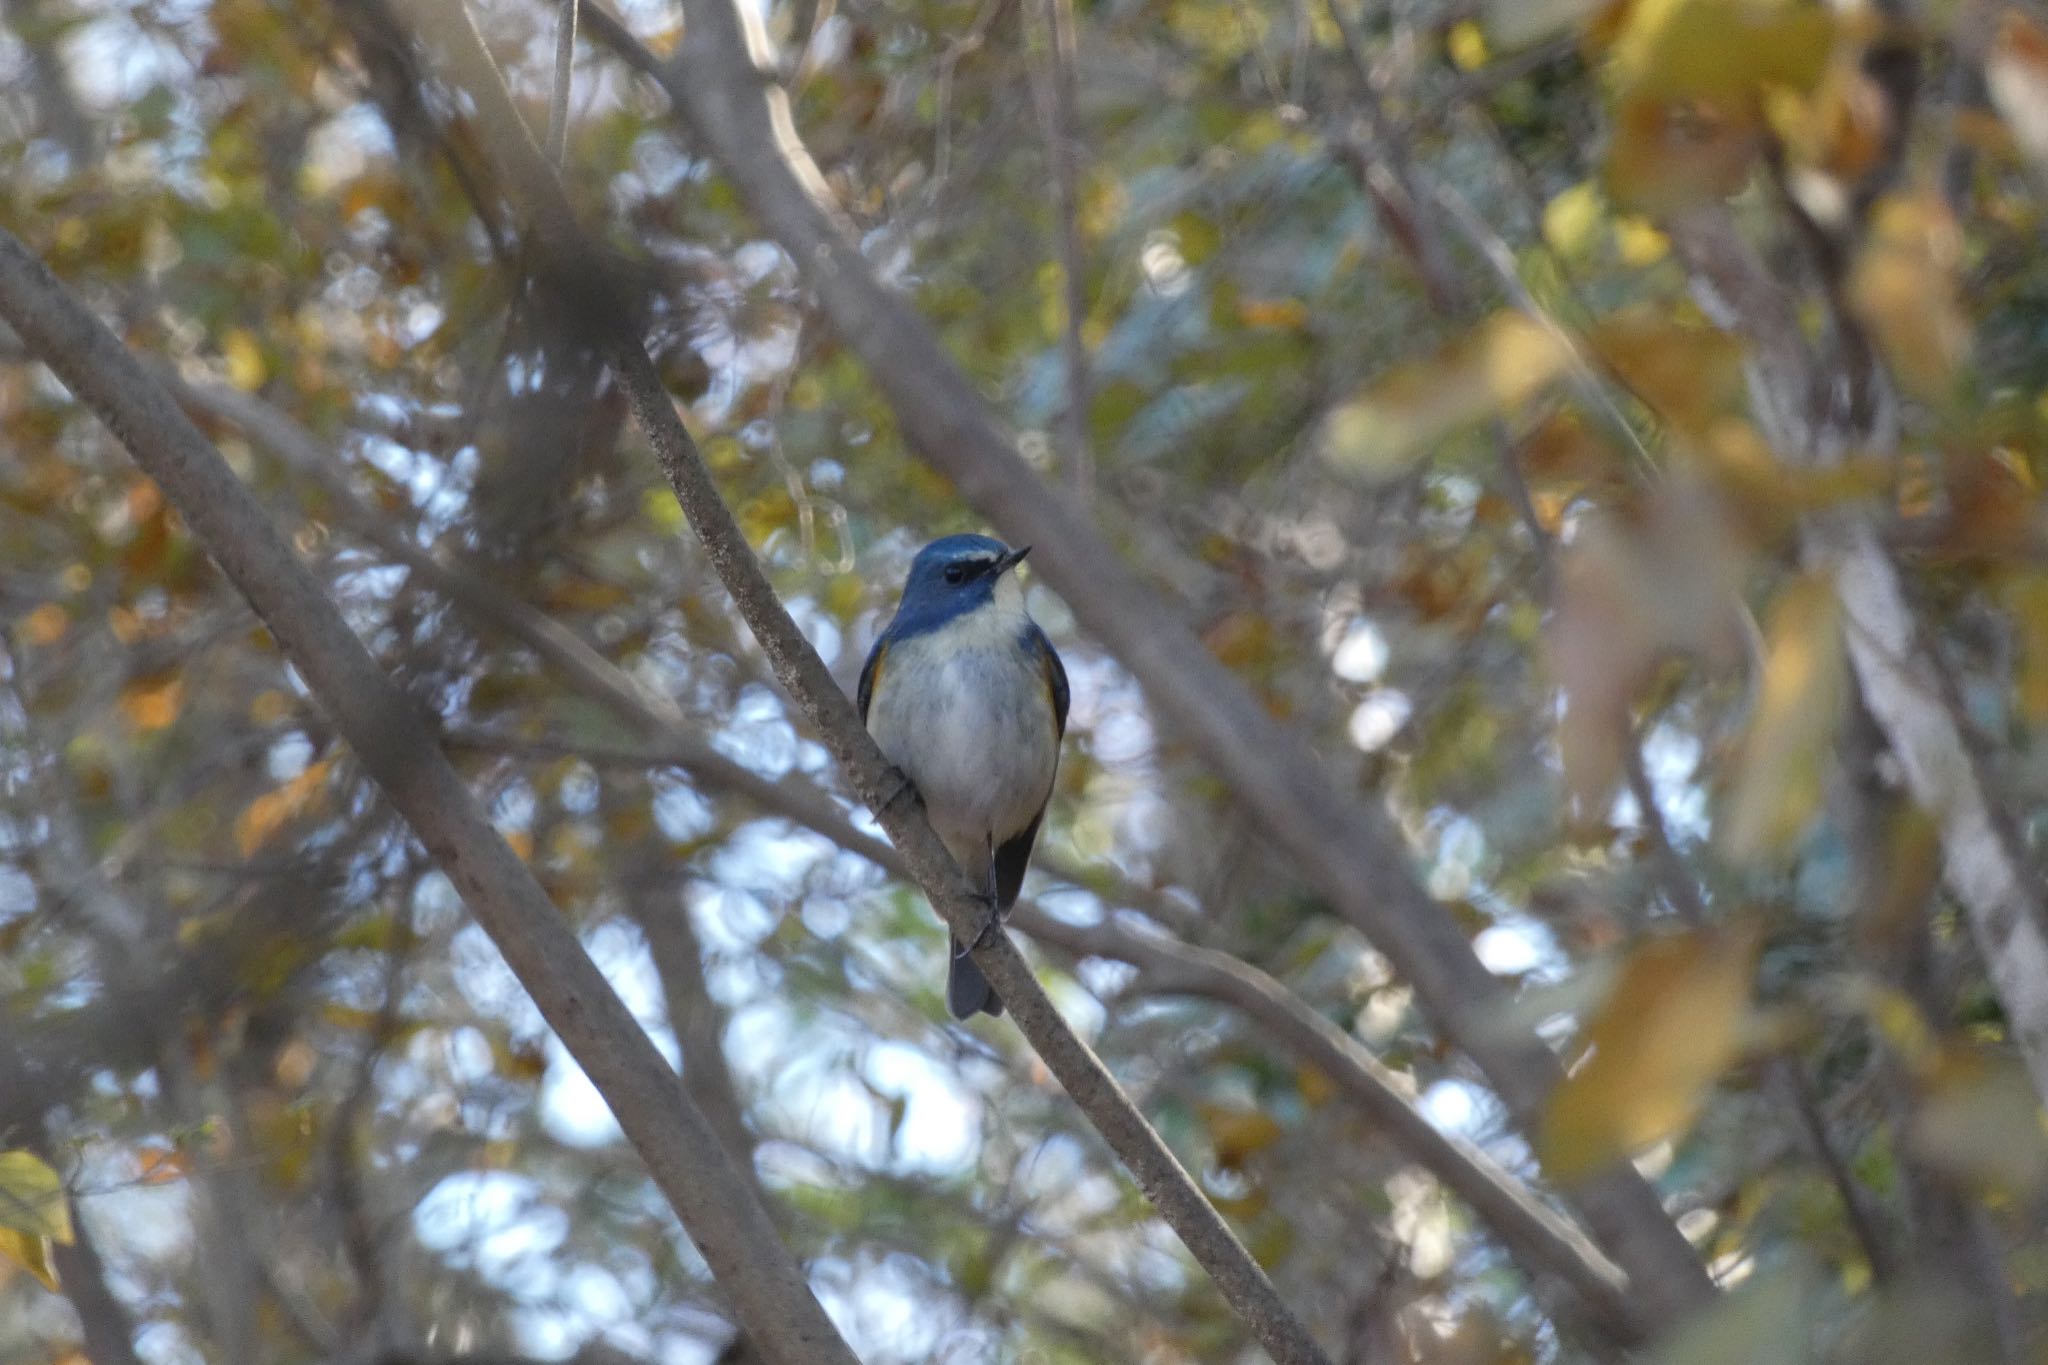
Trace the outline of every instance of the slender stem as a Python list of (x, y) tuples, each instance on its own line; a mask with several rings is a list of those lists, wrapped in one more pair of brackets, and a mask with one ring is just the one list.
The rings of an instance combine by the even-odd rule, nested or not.
[(1042, 0), (1049, 43), (1044, 115), (1047, 154), (1053, 172), (1057, 243), (1064, 290), (1063, 344), (1067, 391), (1065, 410), (1068, 484), (1076, 497), (1086, 499), (1094, 481), (1090, 423), (1093, 383), (1084, 330), (1087, 315), (1086, 266), (1079, 224), (1079, 189), (1075, 28), (1071, 0)]
[(1650, 846), (1652, 866), (1667, 902), (1691, 927), (1705, 926), (1709, 916), (1699, 886), (1674, 844), (1656, 792), (1645, 765), (1640, 737), (1624, 712), (1618, 721), (1623, 731), (1618, 744), (1627, 786), (1638, 808), (1638, 817)]
[(580, 5), (578, 0), (564, 0), (558, 18), (554, 78), (550, 114), (548, 155), (550, 161), (558, 167), (566, 165), (569, 106), (572, 87), (573, 65)]
[(1779, 1054), (1766, 1064), (1798, 1121), (1804, 1143), (1826, 1173), (1843, 1206), (1846, 1219), (1866, 1257), (1874, 1280), (1881, 1285), (1897, 1279), (1897, 1259), (1879, 1226), (1867, 1195), (1847, 1166), (1828, 1133), (1826, 1122), (1799, 1061), (1790, 1054)]

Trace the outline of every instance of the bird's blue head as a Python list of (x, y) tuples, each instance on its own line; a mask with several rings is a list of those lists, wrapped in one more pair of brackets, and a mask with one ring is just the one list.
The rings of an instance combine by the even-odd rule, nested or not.
[(936, 627), (996, 600), (997, 588), (1029, 551), (1029, 546), (1013, 550), (1000, 541), (982, 535), (962, 534), (937, 539), (924, 547), (912, 562), (894, 627), (911, 633)]

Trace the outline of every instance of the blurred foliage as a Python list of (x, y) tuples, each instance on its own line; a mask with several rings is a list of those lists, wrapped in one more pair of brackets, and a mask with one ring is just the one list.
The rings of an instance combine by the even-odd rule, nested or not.
[[(1394, 812), (1433, 895), (1576, 1068), (1539, 1133), (1519, 1134), (1372, 947), (1333, 922), (1059, 601), (1033, 595), (1074, 676), (1075, 712), (1034, 895), (1064, 920), (1143, 916), (1266, 970), (1394, 1067), (1430, 1116), (1534, 1181), (1634, 1158), (1732, 1294), (1654, 1348), (1663, 1362), (2031, 1360), (2048, 1307), (2048, 1136), (1970, 937), (1938, 884), (1941, 852), (1856, 702), (1836, 601), (1795, 543), (1802, 516), (1866, 515), (1898, 559), (1974, 751), (2024, 842), (2048, 834), (2048, 596), (2039, 485), (2048, 453), (2048, 28), (2027, 8), (1695, 0), (1252, 6), (1222, 0), (1103, 1), (1076, 7), (1091, 513), (1210, 646), (1360, 794)], [(162, 368), (289, 415), (319, 443), (326, 480), (218, 413), (204, 422), (384, 663), (446, 728), (495, 819), (754, 1165), (829, 1306), (868, 1361), (1235, 1361), (1256, 1352), (1006, 1023), (951, 1027), (938, 997), (945, 937), (917, 897), (742, 791), (656, 754), (616, 707), (366, 531), (366, 520), (587, 642), (756, 775), (838, 791), (717, 590), (595, 356), (528, 276), (515, 223), (456, 105), (410, 55), (400, 6), (308, 0), (16, 0), (0, 39), (0, 218)], [(147, 1362), (473, 1358), (714, 1359), (730, 1335), (706, 1270), (444, 879), (390, 817), (275, 648), (103, 429), (12, 348), (0, 386), (0, 1365), (83, 1359), (79, 1320), (51, 1263), (77, 1226)], [(741, 521), (826, 661), (849, 682), (919, 542), (980, 524), (904, 447), (884, 401), (659, 97), (590, 39), (578, 62), (568, 181), (641, 272), (651, 346)], [(1545, 1362), (1600, 1354), (1564, 1300), (1288, 1048), (1235, 1010), (1157, 989), (1145, 972), (1042, 953), (1051, 987), (1319, 1334), (1352, 1361)], [(1037, 0), (768, 0), (798, 123), (879, 272), (912, 296), (1050, 480), (1069, 474), (1064, 300), (1042, 110), (1053, 81)], [(1771, 449), (1751, 408), (1743, 345), (1689, 283), (1666, 226), (1722, 200), (1768, 255), (1813, 334), (1853, 321), (1903, 393), (1897, 444), (1810, 467)], [(523, 0), (485, 0), (478, 17), (536, 125), (545, 119), (553, 13)], [(677, 40), (676, 7), (635, 2), (624, 17), (657, 53)]]

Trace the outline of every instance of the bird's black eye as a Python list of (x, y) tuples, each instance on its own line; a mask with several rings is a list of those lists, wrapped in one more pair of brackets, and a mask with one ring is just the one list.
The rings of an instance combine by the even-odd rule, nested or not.
[(947, 566), (944, 571), (944, 577), (946, 582), (957, 585), (965, 580), (966, 574), (966, 569), (964, 565), (956, 563)]

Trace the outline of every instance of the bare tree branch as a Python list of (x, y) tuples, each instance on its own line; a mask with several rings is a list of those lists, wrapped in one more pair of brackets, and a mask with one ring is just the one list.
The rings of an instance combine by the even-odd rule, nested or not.
[(263, 620), (336, 726), (464, 898), (546, 1018), (598, 1088), (762, 1350), (777, 1362), (853, 1361), (763, 1210), (731, 1168), (712, 1130), (524, 865), (493, 828), (405, 697), (385, 677), (220, 455), (108, 330), (13, 236), (0, 231), (0, 315), (121, 440)]
[[(1520, 1179), (1471, 1146), (1445, 1136), (1419, 1112), (1392, 1074), (1357, 1040), (1345, 1034), (1279, 981), (1234, 957), (1167, 938), (1069, 924), (1022, 900), (1010, 923), (1035, 939), (1068, 952), (1125, 961), (1147, 969), (1147, 992), (1196, 994), (1242, 1010), (1298, 1058), (1326, 1072), (1370, 1116), (1393, 1146), (1467, 1201), (1532, 1274), (1553, 1273), (1586, 1300), (1589, 1317), (1617, 1338), (1631, 1339), (1650, 1330), (1627, 1298), (1615, 1298), (1626, 1278), (1575, 1226), (1545, 1205)], [(908, 864), (895, 849), (860, 832), (828, 796), (795, 780), (768, 781), (707, 750), (718, 765), (732, 766), (745, 785), (728, 784), (722, 769), (700, 768), (693, 743), (668, 750), (525, 738), (473, 727), (450, 730), (445, 737), (457, 746), (549, 757), (574, 755), (594, 764), (639, 770), (674, 763), (710, 786), (740, 794), (902, 879), (912, 880)]]
[[(1554, 1054), (1531, 1032), (1502, 1030), (1496, 1017), (1506, 989), (1479, 961), (1463, 934), (1421, 883), (1391, 818), (1340, 789), (1299, 736), (1282, 726), (1125, 565), (1070, 498), (1041, 482), (1002, 431), (985, 402), (906, 301), (882, 284), (861, 253), (793, 126), (787, 99), (775, 83), (750, 13), (726, 0), (698, 0), (674, 59), (656, 64), (657, 78), (701, 146), (708, 148), (760, 221), (799, 263), (843, 340), (859, 354), (890, 402), (912, 446), (1012, 541), (1036, 546), (1034, 563), (1093, 635), (1143, 684), (1153, 705), (1228, 782), (1314, 889), (1390, 958), (1445, 1036), (1474, 1058), (1524, 1130), (1532, 1130), (1560, 1073)], [(1619, 1164), (1575, 1188), (1573, 1201), (1655, 1310), (1674, 1316), (1704, 1302), (1713, 1292), (1697, 1257), (1636, 1171)], [(647, 60), (617, 24), (591, 28), (642, 71)]]
[(745, 1111), (723, 1049), (724, 1016), (710, 994), (704, 971), (701, 946), (687, 908), (677, 903), (657, 904), (646, 894), (633, 896), (629, 911), (640, 926), (662, 987), (668, 1017), (682, 1055), (684, 1084), (719, 1131), (736, 1165), (751, 1178), (756, 1140), (745, 1122)]
[(1646, 1338), (1656, 1326), (1629, 1297), (1626, 1276), (1575, 1228), (1477, 1147), (1442, 1133), (1409, 1102), (1396, 1077), (1368, 1049), (1271, 976), (1232, 956), (1158, 935), (1141, 935), (1109, 925), (1083, 927), (1056, 920), (1034, 907), (1019, 907), (1018, 926), (1035, 938), (1077, 954), (1125, 961), (1141, 968), (1143, 991), (1201, 996), (1237, 1008), (1298, 1057), (1319, 1069), (1407, 1156), (1421, 1164), (1475, 1210), (1530, 1270), (1555, 1275), (1576, 1293), (1590, 1319), (1606, 1334), (1625, 1342)]

